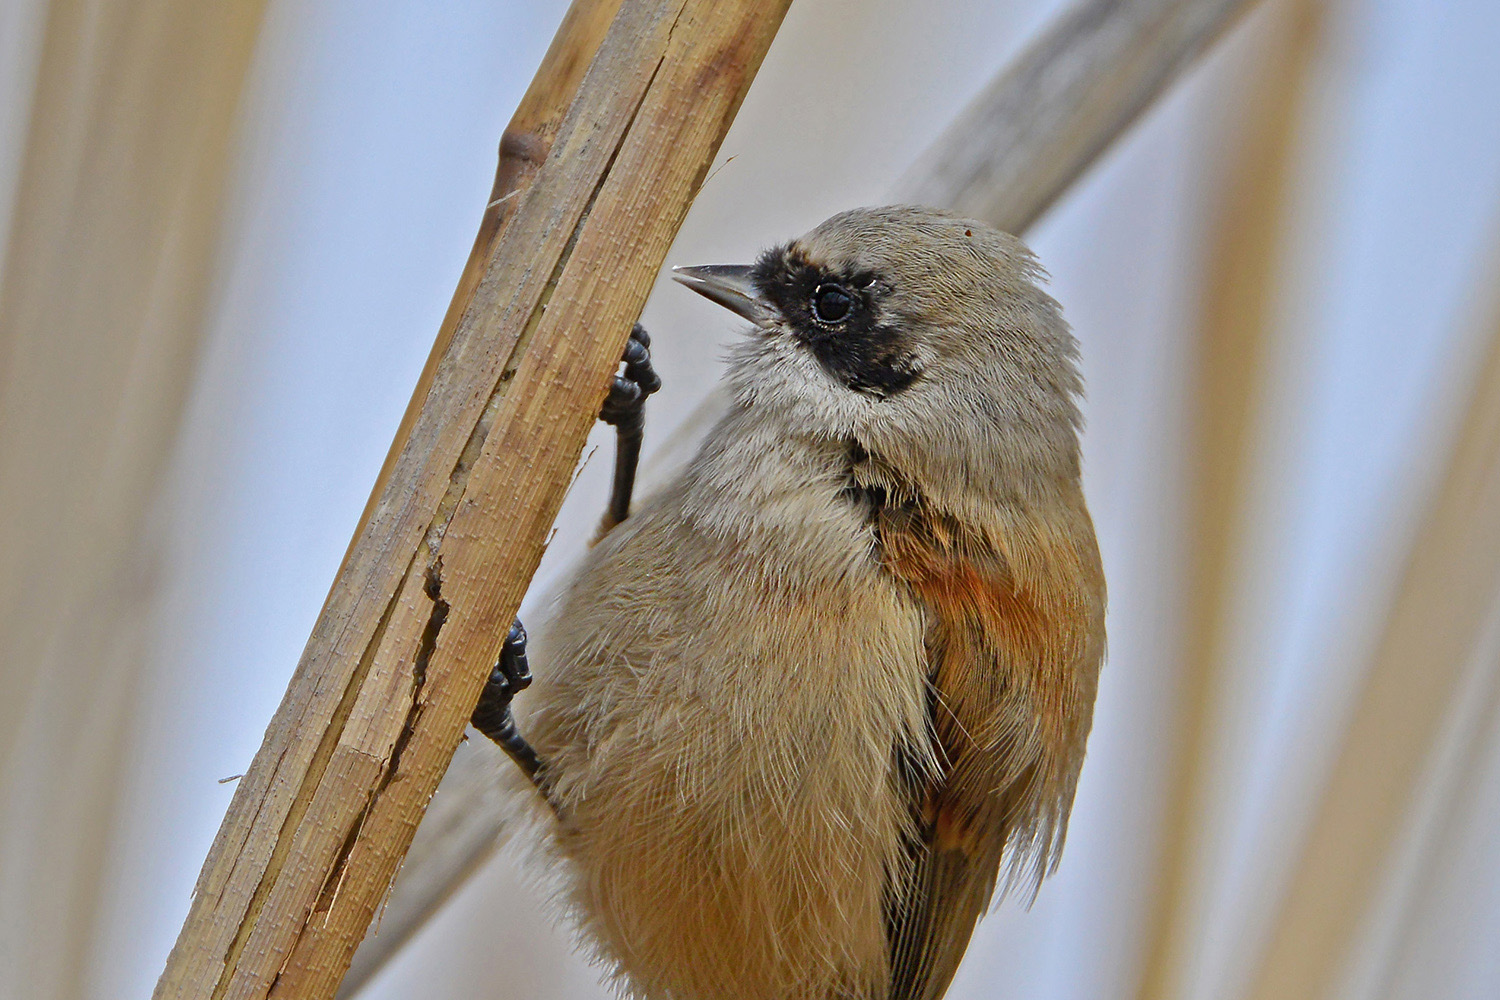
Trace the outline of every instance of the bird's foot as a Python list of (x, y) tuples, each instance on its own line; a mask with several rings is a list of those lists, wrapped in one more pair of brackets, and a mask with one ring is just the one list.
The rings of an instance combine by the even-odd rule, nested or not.
[(516, 726), (511, 706), (514, 695), (532, 683), (527, 654), (527, 636), (521, 621), (517, 618), (512, 624), (497, 661), (490, 674), (471, 719), (473, 726), (503, 749), (529, 777), (536, 781), (540, 765), (536, 752), (520, 734)]
[(623, 372), (617, 374), (601, 409), (600, 420), (617, 428), (617, 448), (611, 498), (601, 526), (600, 536), (628, 517), (643, 434), (645, 399), (661, 387), (661, 381), (651, 364), (650, 337), (639, 323), (631, 331), (622, 359), (624, 366)]
[(616, 375), (601, 410), (599, 419), (617, 428), (624, 428), (633, 424), (639, 426), (643, 421), (645, 399), (660, 389), (662, 383), (652, 364), (650, 352), (650, 337), (638, 322), (631, 331), (622, 359), (624, 371)]

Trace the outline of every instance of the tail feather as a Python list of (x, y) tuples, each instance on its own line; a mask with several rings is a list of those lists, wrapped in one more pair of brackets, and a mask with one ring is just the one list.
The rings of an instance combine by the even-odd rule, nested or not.
[(888, 1000), (939, 1000), (947, 990), (964, 955), (976, 923), (987, 908), (996, 885), (998, 860), (976, 858), (963, 850), (936, 848), (923, 844), (914, 853), (913, 868), (903, 890), (896, 894), (889, 917), (890, 981)]

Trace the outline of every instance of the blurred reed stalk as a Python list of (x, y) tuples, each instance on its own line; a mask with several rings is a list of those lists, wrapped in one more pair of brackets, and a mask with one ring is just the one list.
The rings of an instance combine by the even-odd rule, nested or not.
[(1209, 241), (1204, 295), (1199, 322), (1194, 396), (1187, 426), (1191, 428), (1183, 650), (1173, 714), (1174, 741), (1168, 773), (1160, 858), (1148, 920), (1139, 1000), (1167, 1000), (1181, 995), (1196, 938), (1195, 908), (1203, 890), (1202, 836), (1213, 805), (1214, 724), (1222, 703), (1226, 657), (1242, 555), (1239, 544), (1257, 449), (1256, 435), (1266, 378), (1266, 348), (1271, 338), (1290, 191), (1298, 151), (1297, 140), (1321, 37), (1322, 6), (1314, 0), (1290, 0), (1276, 5), (1270, 56), (1255, 69), (1244, 127), (1226, 154), (1230, 162)]
[(682, 219), (785, 13), (789, 0), (623, 0), (600, 40), (609, 3), (576, 3), (502, 147), (501, 174), (476, 249), (385, 468), (264, 743), (238, 788), (198, 881), (190, 912), (155, 992), (157, 998), (315, 998), (333, 995), (453, 754), (511, 618), (520, 603), (626, 340)]
[(1476, 687), (1493, 689), (1500, 665), (1474, 660), (1493, 653), (1484, 649), (1500, 603), (1500, 300), (1494, 295), (1496, 262), (1493, 258), (1480, 286), (1490, 309), (1454, 444), (1413, 542), (1378, 643), (1310, 827), (1285, 881), (1286, 889), (1252, 979), (1247, 1000), (1333, 996), (1389, 868), (1432, 757), (1457, 699), (1466, 692), (1466, 676), (1475, 669), (1487, 675)]
[(21, 148), (0, 284), (0, 691), (0, 885), (0, 966), (5, 967), (0, 993), (37, 1000), (82, 996), (100, 933), (99, 912), (132, 759), (127, 752), (142, 673), (150, 655), (152, 610), (164, 587), (162, 534), (155, 517), (207, 323), (226, 193), (233, 185), (236, 111), (243, 99), (266, 4), (263, 0), (141, 0), (129, 3), (52, 0), (29, 5), (44, 22), (30, 101), (10, 97), (29, 118)]
[[(1231, 24), (1254, 0), (1087, 0), (1069, 8), (990, 83), (896, 186), (895, 200), (953, 207), (1010, 231), (1022, 232), (1040, 217)], [(394, 886), (377, 931), (361, 947), (340, 996), (354, 995), (497, 847), (506, 822), (488, 747), (465, 747), (458, 755)], [(706, 402), (696, 425), (711, 423), (724, 398), (716, 395)]]

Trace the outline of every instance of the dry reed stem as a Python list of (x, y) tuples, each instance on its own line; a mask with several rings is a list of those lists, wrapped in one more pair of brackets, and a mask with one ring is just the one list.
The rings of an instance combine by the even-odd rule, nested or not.
[[(387, 888), (450, 758), (530, 577), (625, 342), (663, 258), (790, 0), (625, 0), (612, 22), (534, 179), (497, 220), (494, 240), (477, 275), (467, 272), (446, 344), (427, 374), (263, 746), (240, 784), (199, 879), (192, 908), (155, 993), (162, 998), (331, 997)], [(555, 104), (533, 88), (541, 122)]]
[(1284, 6), (1252, 78), (1247, 114), (1239, 125), (1209, 243), (1204, 298), (1199, 320), (1189, 462), (1184, 641), (1172, 721), (1172, 738), (1157, 876), (1153, 882), (1138, 1000), (1163, 1000), (1180, 996), (1197, 930), (1194, 906), (1204, 888), (1200, 840), (1213, 799), (1215, 722), (1224, 692), (1228, 632), (1231, 628), (1237, 576), (1245, 556), (1239, 546), (1254, 467), (1278, 285), (1299, 132), (1321, 41), (1321, 6), (1314, 0), (1293, 0)]
[(1287, 888), (1246, 995), (1251, 1000), (1332, 996), (1393, 853), (1412, 802), (1418, 798), (1423, 770), (1492, 619), (1500, 589), (1500, 302), (1493, 304), (1473, 385), (1453, 449), (1413, 543), (1377, 647), (1307, 835), (1288, 873)]

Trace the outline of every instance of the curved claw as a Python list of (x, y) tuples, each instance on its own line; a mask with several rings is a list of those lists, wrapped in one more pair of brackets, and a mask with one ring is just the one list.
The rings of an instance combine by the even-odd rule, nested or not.
[(511, 706), (514, 695), (532, 683), (526, 647), (528, 635), (519, 619), (514, 619), (496, 663), (492, 669), (471, 718), (472, 725), (498, 745), (534, 780), (540, 768), (540, 762), (534, 750), (520, 734), (516, 726)]
[(645, 399), (661, 388), (662, 383), (651, 362), (650, 337), (638, 322), (632, 330), (622, 355), (623, 371), (616, 376), (600, 412), (600, 419), (616, 428), (618, 437), (612, 494), (601, 530), (601, 534), (628, 517), (643, 433)]
[(530, 686), (532, 679), (527, 652), (528, 637), (525, 629), (518, 617), (512, 624), (494, 670), (503, 672), (513, 691), (518, 692)]
[(616, 427), (626, 427), (643, 419), (643, 406), (645, 398), (659, 390), (663, 383), (652, 365), (649, 348), (650, 338), (640, 325), (636, 324), (631, 333), (622, 356), (624, 371), (616, 375), (600, 414), (600, 419)]

